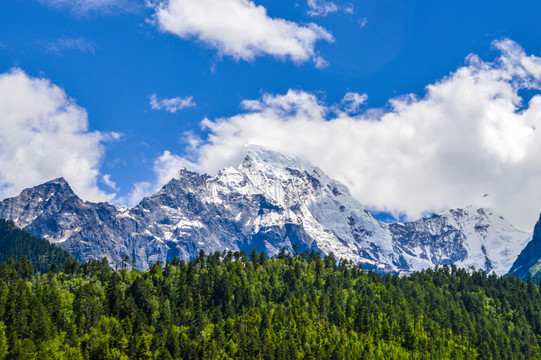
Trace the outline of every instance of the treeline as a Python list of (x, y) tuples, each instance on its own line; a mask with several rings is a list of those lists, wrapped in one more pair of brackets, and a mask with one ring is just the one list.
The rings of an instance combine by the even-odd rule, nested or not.
[(41, 273), (45, 273), (49, 271), (52, 266), (62, 268), (70, 261), (74, 260), (74, 257), (66, 250), (56, 245), (50, 243), (46, 240), (35, 236), (24, 230), (18, 229), (12, 221), (0, 218), (0, 263), (9, 261), (10, 258), (18, 260), (24, 256), (31, 262), (34, 270)]
[(114, 272), (105, 260), (79, 264), (70, 261), (61, 272), (32, 275), (27, 264), (5, 263), (0, 267), (0, 359), (340, 359), (533, 359), (541, 357), (541, 299), (538, 286), (530, 281), (526, 283), (511, 276), (498, 277), (484, 272), (447, 267), (420, 272), (407, 277), (379, 274), (364, 270), (347, 261), (337, 261), (332, 255), (322, 258), (317, 254), (307, 252), (290, 256), (283, 252), (278, 257), (269, 259), (265, 254), (253, 251), (250, 256), (243, 252), (227, 252), (201, 256), (187, 263), (176, 259), (166, 264), (155, 264), (146, 272), (124, 269)]

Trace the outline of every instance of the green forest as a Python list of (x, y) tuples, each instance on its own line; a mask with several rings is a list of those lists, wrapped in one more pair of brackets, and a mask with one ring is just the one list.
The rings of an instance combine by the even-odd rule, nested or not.
[(531, 281), (525, 282), (512, 276), (499, 277), (478, 271), (446, 267), (420, 272), (404, 277), (367, 271), (347, 261), (338, 261), (332, 254), (324, 258), (313, 252), (290, 255), (283, 251), (273, 259), (255, 251), (250, 254), (230, 251), (208, 255), (201, 252), (197, 258), (187, 263), (176, 259), (165, 264), (157, 263), (145, 272), (130, 269), (128, 262), (118, 271), (112, 270), (105, 259), (81, 264), (70, 260), (61, 271), (51, 271), (45, 274), (32, 273), (32, 264), (27, 260), (3, 263), (0, 268), (0, 359), (472, 359), (541, 359), (541, 299), (538, 286)]
[(65, 264), (74, 259), (70, 252), (46, 240), (33, 235), (27, 231), (17, 228), (12, 221), (0, 218), (0, 263), (9, 261), (10, 258), (19, 259), (24, 256), (31, 262), (35, 271), (42, 273), (49, 272), (51, 265), (62, 268)]

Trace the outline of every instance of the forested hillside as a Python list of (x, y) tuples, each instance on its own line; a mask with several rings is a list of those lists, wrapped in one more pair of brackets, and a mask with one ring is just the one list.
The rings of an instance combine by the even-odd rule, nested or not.
[(28, 232), (17, 228), (13, 222), (0, 218), (0, 263), (8, 261), (10, 258), (18, 260), (25, 256), (32, 264), (35, 271), (42, 273), (48, 272), (53, 264), (59, 268), (64, 267), (69, 261), (74, 260), (73, 256), (66, 250), (56, 245), (50, 243), (46, 240), (32, 235)]
[(529, 359), (541, 357), (541, 299), (538, 286), (531, 282), (526, 283), (511, 276), (488, 276), (482, 271), (472, 271), (448, 267), (425, 271), (403, 278), (366, 271), (346, 261), (337, 262), (332, 255), (322, 259), (317, 254), (306, 252), (292, 256), (284, 254), (272, 259), (254, 251), (249, 257), (244, 252), (203, 254), (189, 263), (175, 260), (162, 266), (155, 264), (146, 272), (124, 269), (114, 272), (104, 260), (80, 264), (71, 261), (62, 272), (33, 275), (20, 271), (18, 264), (3, 264), (0, 271), (0, 359), (273, 359)]

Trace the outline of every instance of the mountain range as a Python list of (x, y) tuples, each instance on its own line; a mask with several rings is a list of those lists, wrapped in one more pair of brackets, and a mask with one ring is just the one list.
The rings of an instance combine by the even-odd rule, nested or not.
[[(345, 185), (329, 177), (320, 169), (299, 158), (250, 145), (240, 166), (224, 168), (214, 176), (184, 170), (157, 192), (145, 198), (135, 207), (128, 209), (105, 203), (85, 202), (73, 192), (66, 180), (59, 178), (35, 187), (23, 190), (20, 195), (0, 201), (0, 217), (13, 220), (16, 225), (67, 249), (80, 261), (106, 257), (113, 266), (119, 266), (125, 254), (134, 259), (138, 268), (143, 269), (158, 261), (166, 262), (176, 256), (186, 260), (194, 257), (203, 249), (206, 253), (228, 250), (264, 250), (270, 255), (277, 254), (283, 246), (292, 251), (312, 250), (361, 263), (364, 267), (385, 271), (404, 273), (444, 264), (478, 268), (501, 275), (509, 272), (524, 248), (531, 245), (532, 234), (517, 229), (492, 209), (467, 207), (448, 211), (411, 222), (389, 224), (378, 220), (355, 199)], [(541, 248), (541, 234), (532, 240)]]

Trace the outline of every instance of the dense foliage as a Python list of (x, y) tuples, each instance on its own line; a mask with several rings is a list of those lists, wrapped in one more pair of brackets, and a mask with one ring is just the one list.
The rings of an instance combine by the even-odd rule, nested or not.
[(18, 229), (12, 221), (7, 220), (0, 218), (0, 263), (8, 261), (10, 258), (19, 259), (25, 256), (32, 264), (34, 270), (43, 273), (48, 272), (53, 265), (62, 268), (70, 261), (74, 260), (73, 256), (66, 250), (45, 240), (35, 236), (24, 230)]
[(541, 300), (538, 286), (531, 282), (526, 283), (511, 276), (499, 277), (481, 272), (448, 267), (425, 271), (401, 278), (395, 275), (382, 275), (359, 268), (346, 261), (337, 262), (332, 255), (323, 259), (313, 252), (292, 256), (284, 254), (272, 259), (254, 251), (249, 257), (244, 252), (203, 254), (189, 263), (175, 260), (162, 266), (156, 264), (145, 272), (124, 269), (114, 272), (104, 260), (80, 264), (69, 262), (62, 272), (32, 275), (19, 263), (4, 263), (0, 269), (0, 359), (249, 359), (253, 358), (274, 359), (444, 359), (448, 358), (515, 359), (540, 358)]

